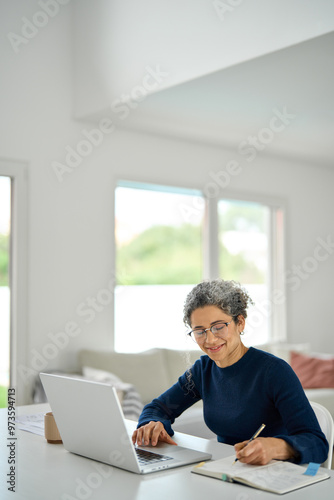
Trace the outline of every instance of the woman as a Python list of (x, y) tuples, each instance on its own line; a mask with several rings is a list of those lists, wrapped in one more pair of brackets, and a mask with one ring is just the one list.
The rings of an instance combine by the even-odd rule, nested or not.
[[(218, 279), (199, 283), (187, 296), (184, 308), (184, 322), (192, 328), (190, 334), (205, 354), (167, 391), (144, 407), (136, 430), (133, 435), (133, 443), (156, 446), (158, 441), (176, 444), (172, 438), (173, 432), (171, 425), (182, 412), (201, 399), (203, 403), (204, 418), (207, 425), (216, 435), (219, 442), (234, 445), (237, 458), (244, 463), (264, 465), (273, 459), (290, 460), (298, 463), (323, 462), (327, 459), (328, 444), (297, 377), (288, 363), (270, 354), (252, 347), (248, 348), (241, 341), (247, 315), (247, 307), (252, 301), (247, 292), (235, 282)], [(260, 436), (245, 447), (249, 439), (263, 422), (267, 425)]]

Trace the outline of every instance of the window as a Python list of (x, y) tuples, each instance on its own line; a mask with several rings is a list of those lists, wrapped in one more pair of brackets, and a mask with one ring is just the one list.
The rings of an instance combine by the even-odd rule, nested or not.
[[(136, 352), (154, 347), (164, 347), (184, 349), (189, 345), (183, 322), (183, 304), (185, 296), (192, 287), (202, 279), (202, 227), (204, 212), (204, 201), (198, 192), (149, 186), (120, 183), (116, 189), (115, 198), (116, 281), (115, 300), (115, 350), (119, 351)], [(195, 201), (198, 208), (188, 217), (187, 208)]]
[(9, 347), (10, 343), (10, 277), (9, 273), (10, 269), (10, 240), (11, 218), (11, 181), (10, 177), (0, 176), (0, 312), (0, 320), (0, 408), (7, 407), (7, 390), (9, 386), (9, 369), (10, 351)]
[[(5, 388), (5, 397), (7, 398), (6, 387), (10, 386), (16, 390), (16, 404), (21, 405), (30, 403), (29, 393), (26, 389), (27, 380), (19, 374), (19, 367), (27, 369), (27, 351), (26, 347), (27, 337), (27, 239), (27, 167), (24, 163), (7, 160), (0, 160), (0, 230), (2, 242), (0, 252), (1, 269), (0, 300), (0, 334), (0, 386)], [(0, 389), (0, 393), (3, 395), (4, 389)]]
[(270, 328), (270, 319), (268, 314), (257, 315), (257, 305), (267, 299), (269, 295), (269, 271), (270, 267), (269, 256), (269, 243), (270, 235), (269, 231), (270, 217), (270, 208), (259, 203), (232, 200), (220, 200), (218, 204), (219, 226), (219, 264), (220, 276), (225, 279), (238, 281), (246, 288), (256, 305), (249, 308), (246, 330), (247, 335), (251, 337), (252, 344), (259, 344), (267, 342)]
[(248, 312), (244, 341), (248, 346), (285, 338), (285, 313), (284, 300), (273, 302), (272, 297), (274, 292), (280, 291), (283, 297), (283, 212), (280, 204), (272, 204), (272, 200), (264, 202), (233, 199), (205, 199), (202, 192), (120, 181), (115, 191), (115, 241), (116, 269), (114, 346), (116, 351), (136, 352), (156, 347), (179, 349), (189, 349), (196, 348), (185, 335), (186, 330), (183, 324), (183, 304), (188, 291), (203, 279), (221, 277), (225, 279), (239, 281), (249, 292), (255, 303)]

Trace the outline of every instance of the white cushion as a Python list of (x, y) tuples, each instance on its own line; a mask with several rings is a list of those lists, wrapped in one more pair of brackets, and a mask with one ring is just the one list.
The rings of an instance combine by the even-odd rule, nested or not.
[(81, 369), (85, 366), (107, 371), (113, 373), (123, 381), (134, 385), (141, 397), (143, 402), (147, 403), (159, 395), (170, 387), (169, 379), (165, 363), (163, 350), (159, 349), (155, 349), (139, 353), (124, 353), (101, 351), (83, 350), (79, 352), (79, 364)]
[(165, 365), (167, 370), (169, 386), (172, 386), (185, 371), (191, 367), (194, 363), (203, 353), (200, 349), (192, 351), (181, 351), (169, 349), (161, 349), (163, 352), (165, 360)]
[(256, 346), (259, 349), (263, 350), (272, 354), (284, 360), (290, 364), (291, 352), (292, 351), (303, 353), (308, 353), (310, 350), (310, 343), (301, 343), (297, 344), (278, 342), (274, 343), (269, 343)]
[(83, 376), (88, 379), (93, 381), (98, 382), (109, 384), (115, 387), (119, 399), (122, 405), (124, 391), (128, 390), (131, 386), (130, 384), (126, 384), (121, 381), (118, 377), (111, 373), (106, 371), (93, 368), (89, 367), (83, 367), (82, 372)]

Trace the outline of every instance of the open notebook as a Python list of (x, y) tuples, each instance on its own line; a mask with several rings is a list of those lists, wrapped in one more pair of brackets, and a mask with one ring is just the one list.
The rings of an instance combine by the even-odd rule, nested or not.
[(199, 464), (192, 469), (192, 472), (230, 482), (235, 482), (266, 491), (279, 494), (283, 494), (326, 479), (330, 477), (327, 473), (322, 470), (318, 470), (314, 476), (305, 475), (305, 471), (309, 468), (306, 466), (300, 466), (289, 462), (272, 460), (269, 464), (263, 466), (251, 465), (238, 462), (232, 465), (235, 459), (235, 455), (222, 459), (206, 463)]

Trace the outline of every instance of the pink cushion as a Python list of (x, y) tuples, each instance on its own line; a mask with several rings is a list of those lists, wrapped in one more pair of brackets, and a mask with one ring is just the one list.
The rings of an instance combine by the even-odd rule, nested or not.
[(291, 358), (290, 362), (291, 366), (297, 375), (304, 389), (315, 388), (334, 388), (334, 357), (328, 357), (324, 358), (311, 356), (291, 351)]

